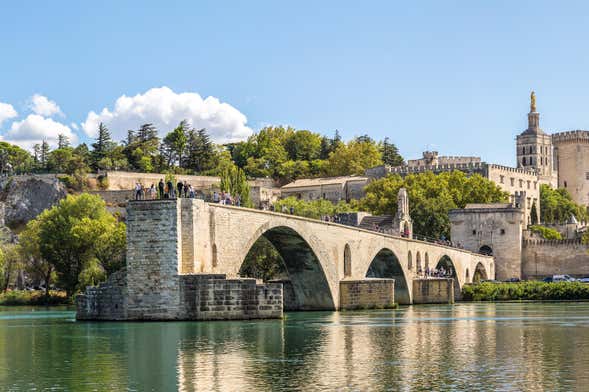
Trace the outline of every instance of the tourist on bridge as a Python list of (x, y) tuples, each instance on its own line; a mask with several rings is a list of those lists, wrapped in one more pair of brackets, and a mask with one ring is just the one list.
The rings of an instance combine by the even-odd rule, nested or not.
[(135, 200), (141, 200), (142, 187), (140, 183), (136, 183), (135, 190)]
[(187, 197), (191, 198), (195, 198), (195, 192), (192, 186), (193, 185), (188, 185), (188, 190), (189, 196)]
[(183, 184), (180, 180), (177, 184), (178, 197), (181, 198), (183, 195)]
[(215, 203), (219, 203), (219, 196), (218, 192), (215, 191), (213, 194), (213, 202)]
[(183, 186), (184, 193), (184, 197), (187, 198), (188, 196), (188, 191), (189, 193), (188, 186), (188, 185), (186, 181), (184, 181)]
[(157, 195), (156, 196), (156, 192), (157, 194), (155, 184), (152, 183), (148, 191), (149, 193), (150, 199), (152, 200), (156, 199)]
[(162, 180), (161, 178), (158, 184), (159, 193), (159, 197), (160, 199), (164, 199), (164, 194), (165, 186), (163, 178)]
[(168, 180), (166, 186), (167, 184), (168, 192), (168, 197), (171, 198), (175, 198), (174, 184), (173, 183), (171, 180)]

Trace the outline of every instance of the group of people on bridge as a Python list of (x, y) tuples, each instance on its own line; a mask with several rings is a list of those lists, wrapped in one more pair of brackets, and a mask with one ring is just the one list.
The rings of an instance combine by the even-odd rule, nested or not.
[(430, 269), (429, 267), (426, 267), (424, 272), (420, 266), (417, 272), (419, 277), (428, 278), (450, 278), (454, 276), (454, 273), (452, 267), (448, 267), (448, 269), (446, 269), (442, 266), (439, 268)]
[(157, 187), (152, 183), (150, 187), (146, 187), (138, 181), (135, 186), (135, 200), (155, 200), (159, 199), (184, 198), (196, 198), (196, 193), (193, 187), (185, 181), (179, 181), (175, 187), (171, 179), (164, 183), (164, 179), (160, 179)]

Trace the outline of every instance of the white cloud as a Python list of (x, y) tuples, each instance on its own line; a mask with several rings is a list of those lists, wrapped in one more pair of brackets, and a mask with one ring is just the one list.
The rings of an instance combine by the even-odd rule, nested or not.
[(31, 99), (31, 108), (34, 113), (42, 116), (49, 117), (56, 114), (63, 116), (63, 113), (60, 108), (55, 101), (50, 100), (46, 97), (39, 94), (35, 94)]
[(71, 143), (75, 144), (78, 140), (77, 136), (68, 126), (37, 114), (30, 114), (23, 120), (13, 122), (10, 129), (3, 135), (3, 139), (9, 142), (20, 146), (27, 149), (31, 149), (34, 144), (40, 143), (45, 140), (53, 147), (57, 146), (58, 135), (62, 134), (68, 137)]
[(79, 127), (76, 123), (72, 122), (71, 121), (70, 126), (71, 128), (77, 131), (78, 129), (79, 131)]
[(12, 105), (10, 104), (0, 102), (0, 127), (4, 121), (18, 116), (18, 114)]
[(91, 137), (96, 137), (99, 122), (103, 122), (109, 128), (114, 139), (120, 140), (126, 137), (128, 129), (136, 129), (143, 123), (153, 123), (160, 132), (160, 136), (170, 131), (182, 120), (186, 119), (197, 129), (206, 128), (213, 141), (220, 142), (226, 142), (242, 140), (252, 134), (252, 130), (247, 126), (247, 117), (231, 105), (220, 102), (216, 97), (208, 97), (203, 100), (199, 94), (190, 92), (176, 93), (167, 87), (151, 88), (143, 94), (130, 97), (123, 95), (117, 99), (112, 110), (106, 107), (99, 113), (92, 111), (87, 115), (86, 121), (81, 124), (86, 134)]

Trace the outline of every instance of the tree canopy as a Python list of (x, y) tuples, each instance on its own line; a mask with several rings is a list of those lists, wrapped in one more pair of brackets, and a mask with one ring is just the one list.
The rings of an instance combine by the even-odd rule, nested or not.
[(540, 202), (541, 220), (545, 223), (566, 223), (573, 215), (579, 221), (588, 221), (589, 216), (587, 210), (587, 208), (577, 204), (573, 201), (571, 196), (567, 189), (561, 188), (557, 189), (553, 189), (549, 186), (543, 183), (540, 188)]
[(359, 203), (360, 210), (365, 210), (377, 215), (395, 215), (397, 208), (397, 197), (399, 189), (403, 187), (407, 189), (410, 202), (410, 214), (414, 222), (414, 233), (434, 238), (450, 238), (450, 224), (448, 214), (451, 209), (463, 208), (469, 203), (484, 203), (503, 202), (507, 200), (508, 194), (504, 192), (493, 182), (477, 174), (469, 176), (460, 171), (442, 173), (437, 175), (431, 172), (409, 175), (404, 178), (398, 175), (393, 175), (371, 182), (365, 189), (366, 195)]

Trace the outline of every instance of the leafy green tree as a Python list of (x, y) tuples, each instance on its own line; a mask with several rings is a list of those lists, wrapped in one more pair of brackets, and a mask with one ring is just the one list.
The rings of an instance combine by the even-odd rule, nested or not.
[(578, 221), (589, 221), (589, 216), (586, 208), (575, 203), (567, 189), (561, 188), (555, 190), (543, 183), (540, 187), (540, 208), (542, 217), (541, 221), (547, 223), (563, 223), (568, 221), (574, 215)]
[(17, 146), (0, 140), (0, 173), (7, 173), (12, 171), (18, 173), (26, 172), (32, 170), (34, 166), (34, 161), (32, 156), (25, 150)]
[(530, 230), (535, 233), (540, 234), (544, 239), (553, 240), (562, 240), (562, 235), (557, 230), (539, 225), (530, 225)]
[(402, 157), (399, 153), (398, 149), (395, 144), (390, 143), (389, 138), (386, 136), (381, 146), (382, 161), (385, 165), (394, 166), (398, 166), (403, 165), (404, 161)]
[(190, 129), (187, 120), (183, 120), (176, 128), (164, 137), (162, 145), (167, 167), (168, 166), (172, 166), (177, 164), (178, 166), (182, 167), (186, 164), (184, 155), (187, 148), (188, 140)]
[(407, 189), (410, 202), (410, 214), (413, 220), (415, 234), (436, 238), (444, 237), (449, 238), (450, 233), (449, 210), (456, 208), (463, 208), (469, 203), (482, 203), (505, 202), (508, 195), (504, 192), (493, 182), (477, 174), (467, 177), (465, 173), (457, 171), (436, 175), (431, 172), (416, 174), (411, 174), (403, 178), (398, 175), (393, 175), (371, 182), (365, 189), (366, 195), (359, 203), (360, 209), (372, 212), (377, 215), (395, 215), (397, 207), (397, 197), (399, 189), (403, 187)]
[(289, 159), (295, 161), (310, 161), (319, 158), (321, 153), (321, 137), (320, 135), (307, 130), (298, 130), (289, 135), (285, 143), (285, 149), (289, 155)]
[(533, 225), (537, 225), (538, 223), (538, 215), (537, 210), (536, 203), (535, 200), (532, 204), (530, 213), (531, 219), (531, 224)]
[(18, 270), (20, 269), (22, 265), (20, 256), (18, 253), (17, 245), (13, 244), (3, 244), (0, 248), (0, 292), (6, 292), (9, 286), (14, 279)]
[(347, 144), (340, 145), (330, 156), (328, 160), (327, 170), (326, 174), (330, 176), (355, 175), (363, 175), (366, 169), (382, 164), (381, 154), (377, 145), (373, 141), (360, 138), (351, 141)]
[(244, 171), (238, 168), (234, 164), (233, 166), (228, 167), (225, 172), (221, 174), (220, 185), (221, 191), (227, 192), (233, 196), (239, 196), (241, 206), (246, 207), (252, 207), (253, 205), (250, 196), (250, 188), (245, 175)]
[(30, 276), (37, 281), (43, 281), (45, 286), (45, 295), (48, 299), (49, 295), (50, 285), (52, 284), (55, 273), (54, 266), (50, 263), (41, 255), (39, 234), (40, 232), (40, 220), (35, 219), (30, 221), (29, 222), (24, 231), (19, 234), (19, 251), (23, 258), (25, 269)]
[(160, 141), (157, 135), (157, 128), (152, 124), (148, 123), (140, 126), (140, 128), (136, 131), (129, 130), (126, 142), (123, 151), (131, 169), (146, 172), (152, 172), (156, 166), (159, 153)]
[(262, 236), (251, 248), (245, 258), (239, 272), (239, 276), (260, 279), (267, 281), (272, 279), (287, 278), (288, 276), (284, 261), (280, 254), (272, 244), (266, 237)]
[(197, 173), (205, 172), (214, 168), (215, 162), (215, 147), (205, 129), (196, 130), (191, 128), (187, 135), (187, 153), (185, 167)]
[(68, 296), (72, 295), (79, 289), (80, 275), (93, 259), (95, 260), (104, 239), (112, 235), (117, 228), (116, 220), (106, 209), (105, 203), (99, 196), (86, 194), (82, 194), (78, 196), (69, 196), (57, 205), (43, 212), (36, 218), (39, 222), (39, 240), (40, 254), (56, 271), (60, 285), (65, 289)]
[(324, 216), (333, 216), (339, 213), (351, 212), (355, 210), (353, 206), (343, 201), (341, 201), (335, 205), (330, 201), (323, 199), (309, 201), (298, 199), (295, 197), (289, 197), (278, 201), (274, 205), (275, 211), (288, 213), (292, 210), (295, 215), (315, 219), (319, 219)]

